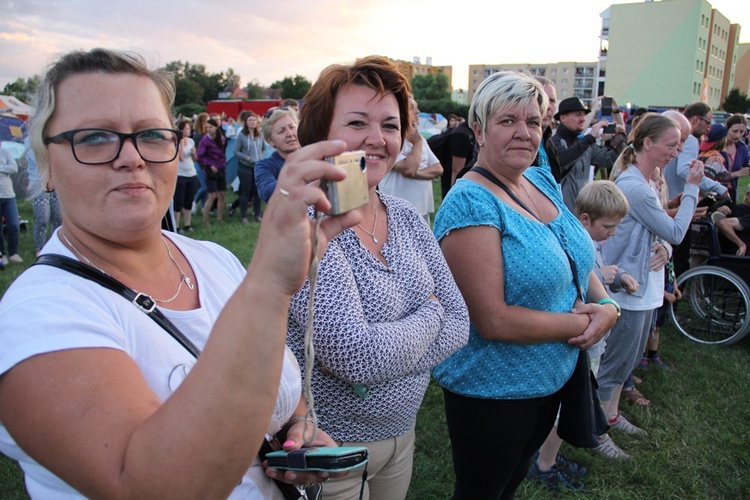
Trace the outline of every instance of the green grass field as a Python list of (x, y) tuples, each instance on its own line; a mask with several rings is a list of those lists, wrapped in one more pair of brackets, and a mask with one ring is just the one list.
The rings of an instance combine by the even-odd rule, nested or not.
[[(540, 499), (565, 497), (623, 499), (660, 497), (666, 499), (698, 498), (703, 499), (750, 498), (750, 368), (750, 340), (731, 347), (701, 346), (680, 335), (670, 324), (662, 330), (661, 355), (672, 369), (668, 371), (653, 370), (642, 373), (644, 381), (639, 389), (655, 403), (649, 408), (626, 407), (633, 422), (649, 431), (649, 438), (639, 440), (612, 433), (616, 442), (634, 458), (629, 463), (609, 462), (585, 450), (563, 446), (563, 454), (587, 465), (590, 471), (585, 479), (586, 491), (582, 493), (554, 493), (526, 481), (518, 491), (518, 498)], [(429, 388), (418, 416), (414, 472), (408, 498), (414, 500), (451, 498), (453, 479), (449, 442), (446, 430), (441, 389), (433, 383)], [(203, 228), (198, 217), (193, 235), (197, 239), (217, 241), (231, 250), (246, 264), (251, 259), (259, 224), (242, 225), (236, 216), (224, 223)], [(0, 499), (28, 498), (24, 490), (22, 474), (14, 462), (0, 455)], [(12, 264), (0, 276), (0, 294), (4, 292), (25, 266)], [(32, 234), (26, 231), (21, 238), (21, 255), (28, 264), (33, 261)], [(32, 220), (29, 202), (22, 200), (19, 204), (22, 218)], [(477, 446), (482, 446), (483, 436), (478, 429)]]

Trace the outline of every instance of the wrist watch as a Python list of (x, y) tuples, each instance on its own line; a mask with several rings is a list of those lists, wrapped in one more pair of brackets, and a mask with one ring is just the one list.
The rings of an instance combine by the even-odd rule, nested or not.
[(609, 304), (613, 305), (616, 308), (617, 312), (617, 318), (619, 319), (621, 315), (621, 308), (617, 302), (612, 299), (607, 297), (607, 298), (600, 299), (600, 300), (596, 303), (600, 305)]

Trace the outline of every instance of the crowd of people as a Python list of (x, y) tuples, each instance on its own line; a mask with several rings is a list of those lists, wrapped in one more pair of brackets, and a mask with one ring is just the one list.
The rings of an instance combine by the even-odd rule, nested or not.
[[(259, 116), (250, 110), (231, 120), (202, 113), (190, 120), (173, 118), (174, 86), (169, 74), (148, 68), (138, 54), (98, 49), (68, 53), (52, 64), (42, 80), (28, 134), (33, 163), (36, 262), (13, 283), (0, 302), (0, 451), (22, 464), (30, 497), (185, 496), (274, 499), (317, 489), (327, 499), (405, 499), (412, 475), (417, 414), (432, 376), (441, 388), (455, 476), (454, 499), (511, 498), (526, 477), (553, 489), (583, 490), (587, 467), (560, 455), (572, 381), (593, 372), (599, 385), (586, 402), (605, 417), (610, 431), (594, 428), (592, 451), (610, 460), (638, 459), (616, 444), (618, 432), (641, 438), (648, 434), (620, 412), (620, 403), (653, 404), (635, 387), (637, 367), (664, 366), (657, 349), (665, 302), (680, 300), (674, 274), (700, 263), (702, 236), (690, 230), (693, 219), (711, 216), (731, 253), (745, 254), (750, 230), (750, 190), (738, 201), (738, 179), (749, 174), (746, 120), (740, 114), (713, 126), (710, 107), (696, 102), (681, 112), (645, 113), (629, 121), (613, 98), (598, 98), (590, 109), (575, 96), (559, 102), (552, 81), (518, 72), (498, 72), (481, 82), (465, 120), (454, 115), (433, 148), (418, 130), (418, 106), (407, 79), (385, 58), (373, 56), (325, 68), (297, 110), (293, 101)], [(269, 468), (264, 451), (269, 439), (288, 452), (307, 446), (367, 448), (367, 472), (307, 472)], [(262, 222), (254, 256), (246, 270), (227, 249), (190, 238), (193, 216), (200, 209), (204, 225), (239, 209), (242, 223)], [(342, 182), (346, 172), (324, 159), (347, 151), (364, 151), (367, 203), (335, 216), (320, 182)], [(15, 199), (9, 179), (16, 161), (0, 159), (0, 210), (12, 221)], [(227, 146), (238, 160), (239, 199), (227, 201)], [(19, 262), (17, 233), (8, 225), (8, 262)], [(434, 182), (441, 182), (444, 198), (432, 225)], [(179, 233), (162, 230), (162, 219), (172, 206)], [(712, 214), (701, 200), (709, 194), (722, 200)]]

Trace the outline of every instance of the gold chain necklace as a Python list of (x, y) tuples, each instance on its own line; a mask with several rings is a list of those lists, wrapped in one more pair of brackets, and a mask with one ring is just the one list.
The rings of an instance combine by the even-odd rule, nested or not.
[[(195, 288), (188, 276), (183, 271), (172, 255), (171, 251), (163, 236), (162, 235), (161, 239), (168, 253), (169, 258), (174, 264), (182, 276), (176, 292), (171, 298), (162, 300), (151, 297), (155, 302), (164, 303), (169, 303), (173, 301), (177, 298), (181, 291), (184, 282), (191, 291)], [(105, 270), (96, 265), (73, 245), (71, 241), (67, 237), (64, 231), (61, 228), (60, 233), (66, 244), (82, 259), (89, 265), (108, 276), (111, 276)]]

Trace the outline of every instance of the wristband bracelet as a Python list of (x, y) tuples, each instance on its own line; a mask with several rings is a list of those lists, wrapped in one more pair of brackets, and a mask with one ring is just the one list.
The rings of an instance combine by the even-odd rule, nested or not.
[(606, 298), (601, 299), (596, 303), (600, 305), (609, 304), (613, 305), (616, 308), (617, 312), (617, 318), (619, 319), (621, 315), (621, 308), (617, 302), (612, 299), (608, 297)]
[(302, 421), (307, 421), (313, 424), (314, 422), (312, 419), (306, 416), (297, 416), (299, 417), (294, 417), (289, 420), (284, 426), (283, 429), (288, 429), (296, 423)]

